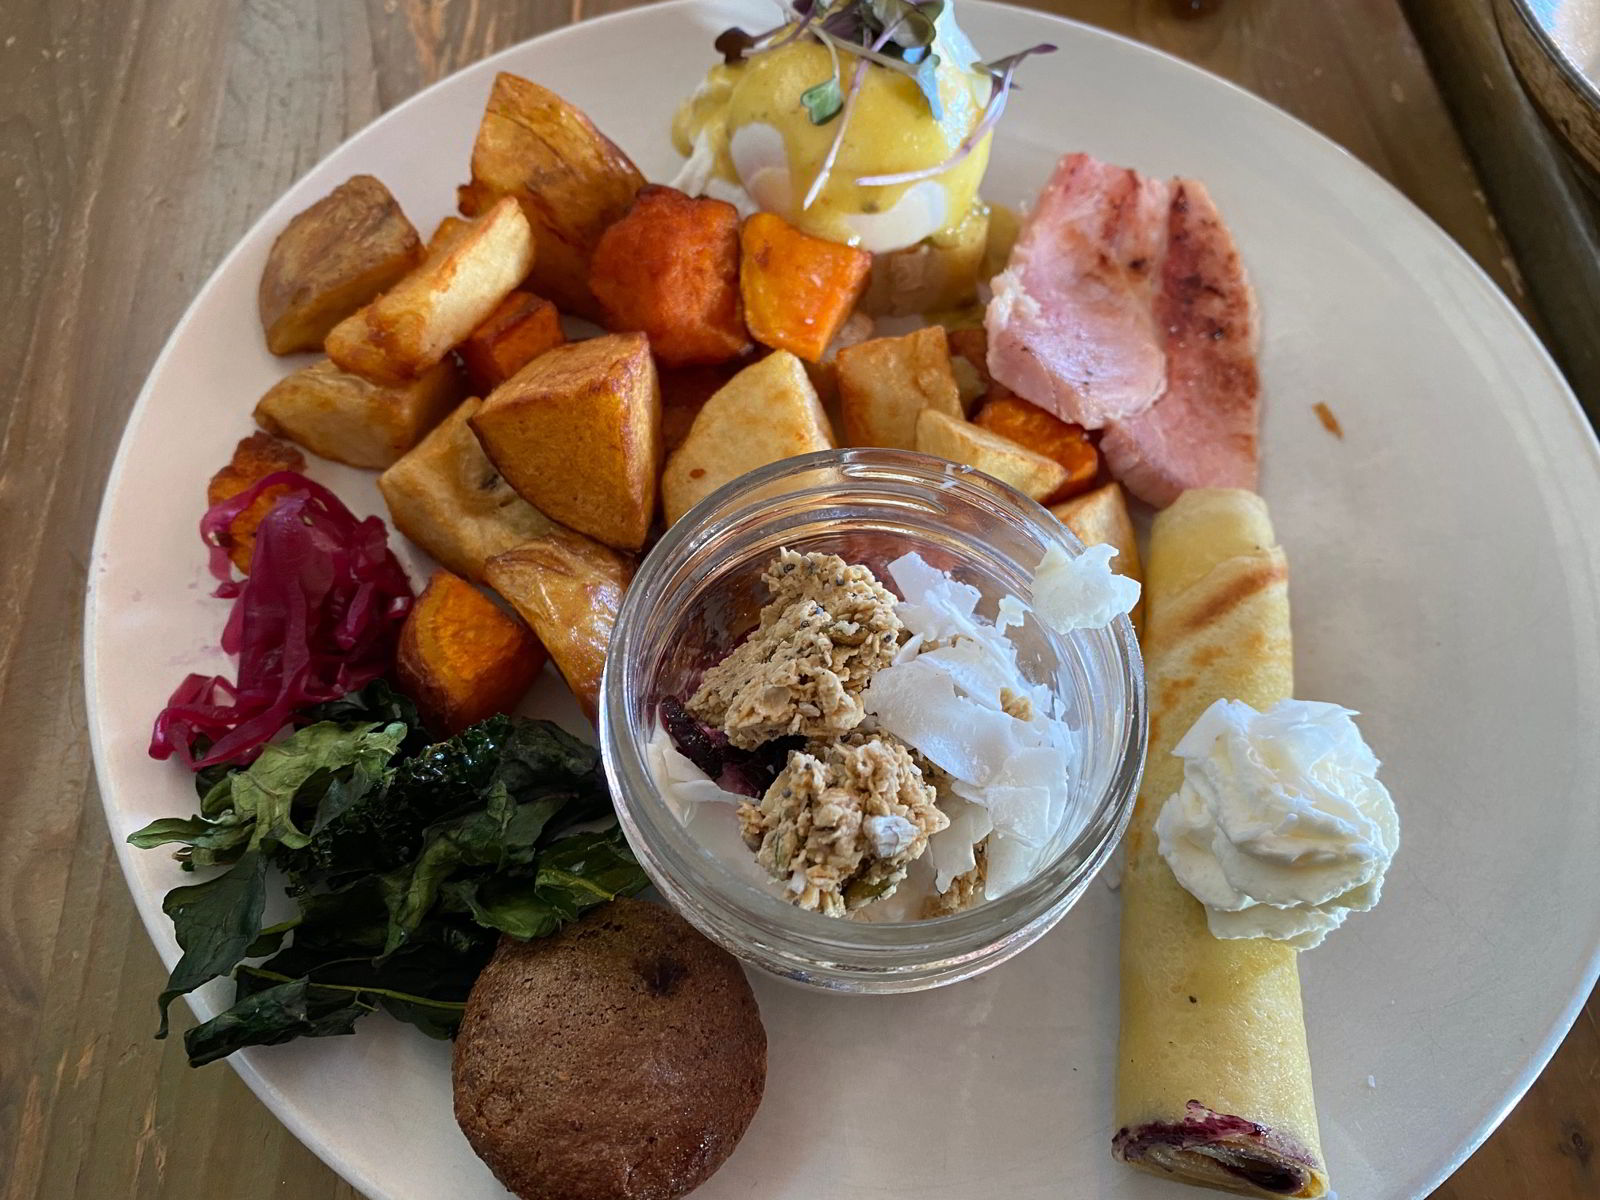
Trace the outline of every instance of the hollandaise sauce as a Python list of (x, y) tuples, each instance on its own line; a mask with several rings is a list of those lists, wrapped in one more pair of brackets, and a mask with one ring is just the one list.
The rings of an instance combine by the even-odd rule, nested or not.
[[(988, 135), (966, 156), (938, 175), (906, 183), (863, 187), (856, 179), (932, 169), (950, 159), (979, 122), (991, 88), (988, 77), (958, 65), (959, 57), (942, 55), (935, 75), (942, 113), (936, 118), (914, 79), (877, 66), (867, 69), (848, 111), (821, 125), (813, 124), (801, 97), (809, 89), (834, 75), (836, 62), (827, 45), (803, 39), (766, 51), (739, 63), (717, 66), (674, 117), (673, 140), (680, 153), (699, 158), (711, 177), (742, 190), (756, 207), (778, 214), (804, 232), (878, 253), (902, 249), (960, 228), (975, 208), (989, 153)], [(837, 66), (842, 87), (847, 88), (859, 60), (841, 48)], [(839, 133), (844, 121), (840, 146), (822, 187), (805, 203)]]

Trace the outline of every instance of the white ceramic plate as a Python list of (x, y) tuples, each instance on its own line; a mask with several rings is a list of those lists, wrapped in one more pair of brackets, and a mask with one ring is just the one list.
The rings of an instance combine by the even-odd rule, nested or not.
[[(1325, 1143), (1336, 1187), (1347, 1198), (1422, 1197), (1486, 1135), (1545, 1063), (1595, 979), (1600, 931), (1600, 804), (1600, 474), (1593, 436), (1536, 338), (1466, 255), (1393, 189), (1330, 143), (1241, 90), (1139, 45), (1038, 14), (964, 0), (964, 25), (991, 54), (1053, 40), (1061, 52), (1033, 63), (997, 140), (986, 193), (999, 202), (1025, 202), (1063, 151), (1082, 150), (1153, 173), (1203, 177), (1230, 222), (1258, 286), (1265, 319), (1265, 489), (1291, 564), (1300, 695), (1355, 706), (1403, 814), (1404, 840), (1380, 909), (1356, 919), (1304, 962), (1306, 1005)], [(288, 217), (356, 171), (380, 175), (424, 232), (450, 205), (494, 71), (534, 77), (578, 103), (656, 179), (671, 174), (668, 114), (711, 61), (711, 33), (737, 20), (766, 21), (766, 6), (667, 3), (562, 30), (476, 65), (402, 105), (336, 151), (272, 207), (205, 286), (160, 358), (132, 415), (109, 486), (94, 554), (87, 628), (89, 716), (110, 829), (117, 840), (155, 816), (190, 811), (192, 792), (180, 768), (144, 756), (151, 720), (184, 672), (224, 666), (215, 648), (226, 605), (211, 598), (196, 528), (206, 479), (249, 428), (252, 401), (286, 370), (263, 349), (253, 301), (267, 247)], [(1108, 1145), (1117, 1006), (1115, 893), (1097, 882), (1076, 910), (1035, 948), (983, 978), (930, 994), (864, 999), (823, 996), (756, 979), (771, 1046), (767, 1097), (745, 1140), (701, 1198), (1169, 1198), (1175, 1190), (1111, 1162)], [(357, 1036), (248, 1052), (232, 1061), (264, 1101), (329, 1164), (375, 1199), (504, 1196), (454, 1127), (445, 1047), (378, 1018)], [(150, 933), (170, 966), (178, 951), (158, 901), (180, 878), (168, 856), (120, 848), (123, 866)], [(382, 511), (370, 474), (318, 462), (313, 471), (359, 512)], [(1344, 440), (1325, 432), (1311, 408), (1323, 401), (1338, 415)], [(541, 696), (571, 717), (557, 683)], [(209, 1018), (218, 996), (206, 992), (195, 1006)]]

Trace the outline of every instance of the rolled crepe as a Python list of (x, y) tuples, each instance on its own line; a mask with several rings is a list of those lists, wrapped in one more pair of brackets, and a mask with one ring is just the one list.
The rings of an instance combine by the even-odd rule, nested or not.
[(1121, 946), (1121, 1016), (1114, 1155), (1132, 1165), (1191, 1183), (1250, 1196), (1323, 1197), (1328, 1191), (1316, 1117), (1295, 950), (1267, 939), (1219, 940), (1209, 932), (1202, 905), (1180, 886), (1158, 851), (1154, 825), (1161, 807), (1182, 783), (1182, 763), (1171, 751), (1201, 713), (1218, 698), (1238, 699), (1264, 710), (1292, 693), (1292, 654), (1284, 556), (1275, 539), (1264, 502), (1248, 491), (1190, 490), (1155, 518), (1146, 566), (1145, 656), (1150, 718), (1148, 763), (1126, 843)]

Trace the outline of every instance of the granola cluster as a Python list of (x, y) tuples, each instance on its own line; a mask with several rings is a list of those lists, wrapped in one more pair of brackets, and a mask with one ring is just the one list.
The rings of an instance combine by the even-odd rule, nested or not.
[(856, 735), (839, 741), (811, 743), (805, 751), (791, 752), (788, 764), (759, 802), (746, 802), (739, 809), (741, 832), (762, 866), (776, 878), (787, 880), (791, 898), (798, 906), (836, 916), (893, 893), (912, 862), (925, 852), (928, 837), (948, 826), (948, 819), (937, 807), (937, 794), (903, 743), (891, 737)]
[(863, 566), (847, 564), (837, 556), (783, 549), (763, 577), (773, 598), (762, 610), (759, 628), (720, 663), (708, 670), (687, 708), (700, 720), (725, 732), (731, 744), (748, 749), (781, 736), (799, 735), (814, 739), (836, 738), (856, 728), (865, 717), (859, 696), (874, 672), (890, 664), (904, 629), (895, 611), (896, 598)]

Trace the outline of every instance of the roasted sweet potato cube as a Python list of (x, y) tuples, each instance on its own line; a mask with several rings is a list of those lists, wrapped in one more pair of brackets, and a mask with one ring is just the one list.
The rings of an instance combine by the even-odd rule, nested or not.
[[(1051, 511), (1086, 545), (1105, 543), (1117, 547), (1118, 553), (1111, 561), (1112, 570), (1142, 583), (1142, 565), (1136, 536), (1122, 486), (1114, 481), (1051, 507)], [(1142, 597), (1130, 615), (1136, 630), (1142, 629)]]
[(988, 206), (975, 204), (958, 226), (903, 249), (874, 256), (868, 285), (860, 303), (864, 311), (876, 316), (911, 316), (968, 305), (975, 300), (990, 222)]
[(290, 439), (316, 454), (353, 466), (380, 469), (389, 467), (414, 446), (461, 401), (463, 392), (461, 376), (453, 361), (441, 362), (417, 379), (393, 386), (376, 383), (344, 371), (325, 358), (283, 379), (263, 396), (254, 410), (257, 424), (270, 433)]
[[(257, 431), (239, 442), (229, 463), (214, 475), (207, 485), (207, 506), (214, 506), (245, 491), (270, 475), (284, 471), (302, 472), (306, 465), (304, 456), (296, 447), (263, 431)], [(241, 573), (248, 574), (258, 525), (288, 488), (275, 485), (264, 490), (249, 506), (242, 510), (219, 536), (219, 543), (227, 549), (232, 562)]]
[(601, 682), (611, 633), (633, 570), (632, 560), (569, 530), (547, 535), (489, 560), (485, 570), (490, 585), (515, 608), (539, 638), (592, 722), (598, 710)]
[(492, 463), (518, 493), (554, 520), (620, 549), (637, 550), (643, 546), (653, 520), (661, 458), (660, 439), (661, 408), (658, 381), (647, 338), (640, 333), (624, 333), (567, 343), (536, 358), (487, 397), (470, 421)]
[(380, 383), (403, 383), (429, 371), (472, 332), (526, 276), (534, 258), (529, 226), (517, 204), (508, 200), (490, 210), (390, 290), (337, 325), (329, 334), (325, 345), (330, 358), (342, 368)]
[(468, 422), (482, 402), (474, 397), (463, 402), (420, 443), (380, 476), (378, 482), (396, 529), (453, 572), (475, 582), (483, 581), (485, 560), (560, 527), (515, 493), (489, 461)]
[(671, 454), (662, 473), (661, 490), (666, 519), (670, 525), (712, 491), (751, 470), (782, 459), (834, 447), (831, 428), (801, 361), (788, 351), (776, 351), (742, 371), (703, 404), (682, 444)]
[(917, 420), (917, 450), (970, 466), (1038, 500), (1055, 494), (1066, 475), (1066, 470), (1053, 460), (965, 420), (934, 409), (923, 409)]
[(627, 214), (601, 235), (591, 260), (589, 284), (603, 312), (603, 324), (614, 331), (644, 331), (658, 360), (665, 366), (717, 363), (739, 356), (750, 342), (740, 312), (738, 212), (730, 203), (709, 198), (691, 198), (674, 189), (651, 185), (641, 190)]
[(745, 219), (740, 236), (741, 250), (739, 276), (745, 322), (752, 337), (765, 346), (787, 350), (810, 362), (817, 362), (851, 314), (866, 285), (874, 257), (864, 250), (820, 239), (801, 232), (775, 214), (762, 212)]
[(319, 350), (331, 329), (411, 271), (422, 260), (423, 250), (418, 234), (386, 187), (371, 175), (356, 175), (292, 219), (276, 239), (268, 255), (258, 291), (258, 307), (269, 350), (277, 355)]
[(413, 699), (430, 729), (447, 737), (495, 714), (512, 711), (543, 667), (547, 657), (541, 644), (521, 621), (506, 612), (468, 582), (443, 569), (436, 572), (404, 621), (397, 650), (396, 673), (399, 688)]
[(918, 414), (927, 407), (959, 418), (964, 415), (959, 392), (952, 370), (946, 335), (942, 327), (928, 326), (901, 337), (879, 338), (841, 349), (836, 358), (844, 444), (915, 449)]
[(1085, 491), (1092, 486), (1099, 472), (1099, 453), (1081, 426), (1063, 421), (1052, 414), (1009, 393), (989, 399), (974, 418), (976, 424), (1059, 463), (1067, 474), (1056, 492), (1044, 498), (1044, 503), (1053, 503)]
[(576, 108), (541, 86), (505, 72), (496, 77), (472, 152), (472, 182), (458, 189), (459, 210), (468, 217), (486, 212), (500, 197), (513, 196), (521, 203), (538, 250), (528, 286), (564, 311), (598, 321), (602, 315), (588, 287), (589, 259), (603, 231), (625, 213), (644, 181), (634, 164)]
[(487, 394), (539, 355), (565, 341), (559, 314), (552, 302), (520, 289), (508, 295), (488, 318), (461, 345), (460, 354), (473, 388), (480, 395)]

